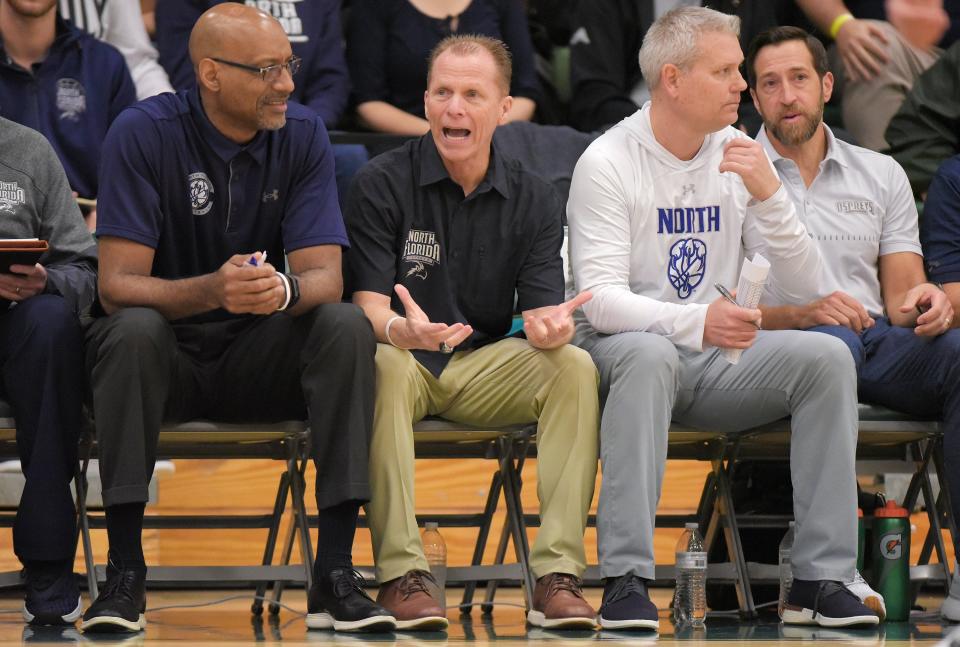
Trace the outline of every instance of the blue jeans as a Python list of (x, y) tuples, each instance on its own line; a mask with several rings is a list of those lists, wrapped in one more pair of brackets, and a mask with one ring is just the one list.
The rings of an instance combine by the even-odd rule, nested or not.
[(922, 418), (942, 420), (943, 425), (945, 470), (949, 476), (947, 485), (950, 494), (954, 518), (960, 520), (960, 330), (954, 329), (934, 338), (922, 337), (915, 334), (913, 329), (895, 326), (885, 317), (876, 318), (876, 325), (860, 334), (841, 326), (819, 326), (811, 329), (838, 337), (847, 344), (853, 354), (859, 378), (859, 398), (863, 402), (881, 405)]

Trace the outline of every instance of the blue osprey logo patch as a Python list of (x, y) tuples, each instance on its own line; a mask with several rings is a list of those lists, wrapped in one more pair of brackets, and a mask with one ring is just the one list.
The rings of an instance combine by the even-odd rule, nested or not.
[(691, 238), (684, 238), (679, 240), (671, 247), (667, 271), (669, 281), (676, 291), (680, 299), (686, 299), (690, 297), (693, 291), (702, 281), (705, 275), (707, 258), (707, 246), (702, 240)]

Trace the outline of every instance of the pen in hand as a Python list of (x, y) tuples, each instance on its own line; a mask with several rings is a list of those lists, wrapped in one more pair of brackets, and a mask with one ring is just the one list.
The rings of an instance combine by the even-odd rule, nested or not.
[(254, 253), (248, 260), (246, 264), (256, 267), (266, 262), (267, 258), (267, 251), (263, 251), (261, 254), (261, 258), (259, 263)]
[[(714, 286), (715, 288), (725, 300), (738, 307), (741, 307), (734, 298), (732, 294), (720, 283), (715, 283)], [(754, 321), (750, 322), (759, 330), (761, 326)]]

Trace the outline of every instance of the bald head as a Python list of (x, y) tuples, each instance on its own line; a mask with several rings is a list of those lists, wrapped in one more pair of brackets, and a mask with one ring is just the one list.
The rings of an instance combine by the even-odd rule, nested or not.
[(270, 15), (256, 8), (242, 4), (230, 2), (216, 5), (204, 13), (197, 21), (191, 33), (189, 41), (189, 52), (194, 68), (205, 58), (221, 57), (226, 58), (238, 57), (251, 52), (251, 48), (260, 43), (270, 43), (278, 39), (282, 42), (287, 42), (287, 37), (280, 23)]

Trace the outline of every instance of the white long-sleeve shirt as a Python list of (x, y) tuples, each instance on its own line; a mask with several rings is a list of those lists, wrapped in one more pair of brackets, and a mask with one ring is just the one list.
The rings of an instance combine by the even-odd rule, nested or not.
[(780, 291), (797, 301), (814, 299), (823, 268), (817, 247), (809, 238), (783, 186), (763, 203), (752, 199), (738, 174), (719, 171), (725, 145), (731, 138), (747, 136), (730, 127), (708, 135), (696, 156), (688, 161), (679, 160), (656, 141), (650, 123), (650, 102), (593, 142), (580, 159), (574, 173), (567, 207), (571, 263), (577, 290), (591, 290), (594, 298), (582, 307), (588, 323), (598, 332), (612, 334), (629, 331), (644, 331), (664, 335), (678, 346), (702, 351), (707, 306), (718, 297), (714, 283), (735, 289), (744, 256), (760, 252), (769, 260)]
[(142, 19), (140, 4), (137, 0), (59, 0), (60, 14), (79, 28), (116, 47), (124, 57), (135, 85), (138, 100), (165, 92), (174, 92), (167, 75), (159, 64), (157, 51), (151, 44)]

